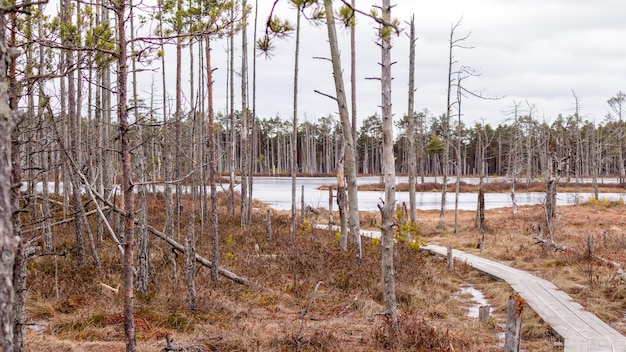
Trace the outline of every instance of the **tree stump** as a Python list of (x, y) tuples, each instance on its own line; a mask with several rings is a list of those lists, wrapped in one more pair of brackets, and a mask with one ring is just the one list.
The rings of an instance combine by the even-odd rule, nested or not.
[(479, 306), (479, 321), (482, 322), (486, 322), (489, 320), (490, 316), (491, 306), (489, 305)]
[(522, 314), (526, 301), (516, 293), (510, 294), (507, 310), (507, 318), (505, 332), (505, 352), (520, 352), (521, 332)]

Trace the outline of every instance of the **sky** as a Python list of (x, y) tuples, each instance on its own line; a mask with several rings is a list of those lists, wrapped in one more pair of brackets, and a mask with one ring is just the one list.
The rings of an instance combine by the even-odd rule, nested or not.
[[(527, 114), (531, 105), (536, 119), (550, 123), (560, 114), (567, 116), (575, 113), (574, 93), (578, 99), (580, 114), (584, 119), (601, 123), (609, 112), (607, 100), (626, 88), (626, 22), (623, 17), (626, 12), (626, 3), (622, 0), (438, 0), (392, 0), (392, 16), (401, 22), (402, 34), (393, 37), (392, 60), (394, 119), (407, 113), (409, 44), (407, 22), (415, 15), (416, 31), (415, 111), (429, 110), (430, 114), (438, 116), (445, 113), (450, 30), (458, 22), (455, 38), (469, 37), (462, 43), (472, 49), (454, 49), (455, 67), (468, 66), (480, 74), (463, 80), (465, 89), (496, 99), (481, 99), (469, 96), (462, 99), (462, 118), (465, 124), (484, 122), (494, 125), (511, 121), (514, 104), (520, 104), (520, 114)], [(301, 37), (298, 107), (298, 119), (315, 122), (318, 117), (334, 114), (338, 118), (336, 101), (314, 92), (314, 89), (335, 96), (330, 62), (315, 57), (329, 58), (326, 27), (303, 22)], [(271, 59), (257, 56), (257, 115), (262, 118), (277, 116), (291, 120), (293, 108), (293, 78), (295, 35), (275, 42)], [(366, 79), (380, 76), (380, 49), (376, 43), (375, 22), (361, 15), (357, 20), (357, 115), (359, 124), (367, 117), (380, 112), (380, 81)], [(213, 47), (213, 64), (215, 71), (215, 105), (218, 111), (224, 111), (226, 104), (226, 41), (216, 41)], [(338, 28), (346, 88), (349, 100), (350, 65), (349, 31)], [(259, 0), (259, 37), (262, 32), (274, 0)], [(285, 0), (279, 0), (274, 13), (282, 17), (295, 19), (295, 9)], [(367, 12), (378, 0), (356, 0), (357, 7)], [(240, 67), (240, 38), (236, 38), (236, 67)], [(249, 28), (250, 48), (254, 37)], [(251, 67), (253, 54), (249, 54)], [(241, 104), (237, 97), (236, 106)]]

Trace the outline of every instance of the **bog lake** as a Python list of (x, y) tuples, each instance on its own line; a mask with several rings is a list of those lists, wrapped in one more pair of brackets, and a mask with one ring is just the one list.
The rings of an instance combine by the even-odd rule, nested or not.
[[(263, 202), (278, 210), (291, 210), (292, 178), (288, 177), (254, 176), (253, 181), (253, 198)], [(329, 193), (327, 189), (320, 189), (321, 186), (336, 185), (336, 177), (298, 177), (296, 181), (296, 206), (300, 209), (303, 192), (305, 205), (315, 208), (328, 208), (329, 200)], [(384, 198), (384, 191), (358, 191), (359, 211), (376, 211)], [(416, 208), (422, 210), (433, 210), (441, 208), (441, 192), (416, 192)], [(513, 205), (510, 193), (485, 193), (485, 208), (489, 209), (509, 207)], [(581, 192), (557, 192), (557, 205), (573, 205), (591, 198), (594, 194)], [(517, 205), (534, 205), (541, 204), (545, 199), (545, 192), (517, 192), (515, 197)], [(458, 206), (460, 210), (475, 210), (477, 206), (477, 193), (459, 193)], [(358, 178), (357, 184), (361, 185), (381, 183), (380, 176), (363, 176)], [(626, 193), (600, 193), (599, 197), (614, 201), (619, 200), (625, 201)], [(446, 201), (446, 209), (454, 209), (456, 196), (455, 192), (447, 192)], [(409, 192), (396, 192), (396, 204), (409, 203)], [(615, 178), (598, 179), (598, 183), (613, 184), (618, 183)], [(505, 178), (485, 178), (483, 182), (507, 182)], [(423, 182), (442, 182), (442, 177), (426, 177)], [(478, 178), (461, 178), (466, 184), (478, 184)], [(407, 177), (396, 177), (396, 184), (407, 183)], [(162, 184), (148, 188), (158, 191), (164, 190)], [(49, 192), (54, 192), (54, 183), (48, 183)], [(448, 184), (454, 184), (456, 177), (449, 177)], [(580, 182), (591, 183), (591, 179), (584, 179)], [(218, 189), (226, 189), (227, 184), (222, 184)], [(37, 186), (37, 191), (41, 191), (41, 182)], [(333, 200), (333, 207), (336, 211), (336, 204)], [(421, 178), (417, 177), (417, 182), (421, 182)], [(236, 185), (236, 192), (241, 189)], [(121, 192), (118, 185), (117, 193)], [(22, 190), (26, 190), (26, 183)], [(184, 187), (183, 192), (189, 189)], [(61, 193), (63, 189), (61, 184)]]

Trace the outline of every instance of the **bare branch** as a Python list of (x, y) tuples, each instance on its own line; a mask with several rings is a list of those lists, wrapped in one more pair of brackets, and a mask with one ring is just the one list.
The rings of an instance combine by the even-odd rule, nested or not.
[(320, 92), (321, 91), (315, 90), (314, 91), (314, 92), (327, 97), (333, 100), (337, 101), (337, 98), (328, 94)]

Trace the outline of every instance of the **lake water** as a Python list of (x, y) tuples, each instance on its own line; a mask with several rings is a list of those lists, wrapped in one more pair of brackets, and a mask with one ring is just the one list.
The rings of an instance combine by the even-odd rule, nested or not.
[[(253, 197), (279, 210), (291, 210), (291, 177), (254, 177)], [(336, 177), (299, 177), (296, 182), (297, 207), (300, 208), (303, 185), (305, 205), (317, 208), (328, 208), (329, 196), (328, 190), (319, 190), (320, 185), (336, 185)], [(358, 195), (359, 201), (359, 210), (366, 211), (376, 211), (384, 198), (384, 191), (360, 191)], [(416, 205), (418, 209), (423, 210), (441, 209), (441, 194), (437, 192), (417, 192), (416, 197)], [(510, 193), (485, 193), (485, 209), (512, 207)], [(592, 193), (557, 193), (557, 205), (572, 205), (592, 197)], [(530, 193), (516, 193), (516, 201), (518, 205), (532, 205), (541, 204), (545, 198), (545, 192), (532, 192)], [(459, 210), (475, 210), (477, 206), (477, 193), (459, 193)], [(626, 193), (601, 193), (599, 197), (611, 200), (625, 200)], [(381, 182), (380, 177), (358, 177), (358, 184), (369, 184)], [(454, 209), (455, 192), (448, 192), (446, 199), (446, 208), (450, 210)], [(409, 197), (408, 192), (396, 192), (396, 199), (398, 204), (404, 202), (409, 203)], [(475, 178), (464, 178), (463, 182), (476, 184), (479, 180)], [(424, 182), (441, 182), (441, 178), (427, 177)], [(486, 178), (485, 182), (505, 181), (503, 178)], [(396, 183), (407, 183), (407, 177), (397, 177)], [(602, 183), (616, 183), (616, 179), (603, 179)], [(49, 183), (49, 191), (53, 191), (54, 183)], [(336, 203), (334, 199), (332, 208), (337, 209)], [(449, 182), (453, 183), (455, 179), (451, 177)], [(41, 192), (41, 182), (37, 188)], [(156, 189), (162, 189), (161, 185)]]
[[(266, 203), (276, 209), (287, 210), (291, 209), (291, 177), (254, 177), (253, 197)], [(327, 190), (318, 190), (317, 188), (323, 185), (332, 185), (336, 184), (336, 179), (329, 177), (303, 177), (297, 179), (297, 206), (300, 207), (302, 189), (304, 185), (304, 197), (306, 205), (323, 208), (328, 208), (328, 199), (329, 195)], [(384, 192), (359, 191), (358, 195), (359, 201), (359, 210), (366, 211), (373, 211), (378, 210), (377, 204), (382, 204), (381, 199), (384, 199)], [(418, 209), (423, 210), (441, 209), (441, 194), (437, 192), (417, 192), (416, 197), (416, 205)], [(485, 193), (485, 209), (512, 207), (510, 193)], [(594, 194), (588, 193), (557, 193), (557, 205), (573, 205), (581, 201), (591, 198)], [(545, 193), (539, 192), (516, 193), (516, 201), (518, 205), (532, 205), (541, 204), (545, 198)], [(459, 193), (459, 210), (475, 210), (477, 206), (477, 193)], [(600, 197), (612, 200), (626, 199), (626, 193), (601, 193)], [(357, 184), (368, 184), (380, 182), (380, 177), (360, 177)], [(446, 198), (446, 209), (454, 209), (455, 196), (454, 192), (448, 192)], [(408, 192), (396, 192), (396, 199), (398, 203), (409, 202)], [(406, 177), (397, 179), (397, 183), (406, 182)], [(431, 178), (425, 182), (434, 182), (435, 178)], [(465, 183), (472, 179), (463, 179)], [(332, 206), (336, 210), (336, 202)], [(437, 180), (441, 183), (441, 177)]]

